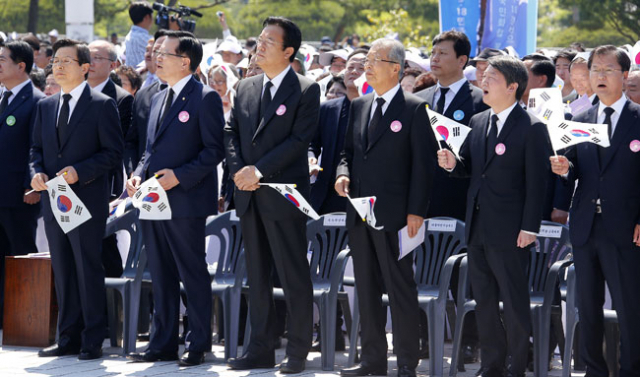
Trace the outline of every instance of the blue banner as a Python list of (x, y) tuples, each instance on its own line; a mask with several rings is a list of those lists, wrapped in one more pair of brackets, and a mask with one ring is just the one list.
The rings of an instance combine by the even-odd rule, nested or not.
[(480, 15), (480, 0), (440, 0), (440, 12), (439, 16), (440, 24), (440, 32), (447, 31), (453, 29), (465, 33), (469, 38), (471, 45), (471, 57), (477, 56), (477, 48), (478, 42), (477, 34)]

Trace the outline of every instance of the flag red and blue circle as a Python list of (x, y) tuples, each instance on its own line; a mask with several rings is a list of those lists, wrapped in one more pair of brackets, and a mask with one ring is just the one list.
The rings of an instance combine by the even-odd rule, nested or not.
[(59, 195), (57, 199), (57, 207), (61, 212), (65, 213), (70, 211), (72, 207), (72, 201), (67, 197), (63, 195)]
[(361, 91), (363, 95), (371, 93), (373, 91), (373, 87), (372, 87), (367, 83), (369, 82), (364, 82), (362, 86)]
[(301, 206), (300, 205), (298, 201), (296, 200), (294, 196), (288, 193), (285, 193), (285, 198), (287, 199), (297, 207)]
[(159, 199), (159, 195), (156, 193), (149, 193), (144, 197), (142, 201), (145, 202), (154, 203), (158, 201)]
[(438, 126), (437, 125), (436, 130), (440, 135), (443, 139), (445, 141), (448, 139), (449, 133), (448, 129), (444, 126)]
[(587, 132), (582, 130), (576, 129), (575, 129), (571, 131), (571, 134), (576, 137), (589, 137), (590, 135), (591, 134)]

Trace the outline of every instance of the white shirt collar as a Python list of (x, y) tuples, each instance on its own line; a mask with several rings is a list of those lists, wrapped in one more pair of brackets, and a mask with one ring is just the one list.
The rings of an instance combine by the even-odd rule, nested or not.
[[(455, 82), (448, 86), (449, 90), (447, 93), (448, 96), (450, 92), (454, 96), (458, 93), (460, 89), (467, 80), (466, 77), (462, 77), (461, 79)], [(439, 93), (439, 90), (442, 86), (438, 81), (437, 86), (437, 90)]]
[(272, 85), (271, 91), (272, 95), (276, 93), (279, 87), (282, 83), (285, 77), (291, 68), (291, 67), (289, 64), (285, 69), (272, 79), (269, 79), (267, 75), (265, 73), (263, 76), (263, 89), (264, 87), (268, 81), (271, 81)]
[(385, 94), (379, 95), (374, 89), (374, 103), (376, 103), (376, 100), (380, 97), (382, 97), (385, 101), (385, 105), (388, 105), (392, 100), (400, 89), (401, 88), (400, 84), (396, 84), (393, 88), (384, 93)]
[(102, 92), (104, 88), (107, 84), (109, 80), (109, 78), (108, 77), (105, 81), (99, 84), (92, 88), (93, 89), (99, 92)]
[(183, 89), (190, 80), (192, 76), (193, 75), (189, 74), (182, 79), (177, 82), (174, 86), (170, 86), (168, 87), (174, 91), (174, 103), (177, 98)]
[(598, 116), (602, 116), (605, 108), (609, 107), (613, 108), (615, 112), (614, 114), (618, 116), (620, 115), (622, 111), (627, 100), (627, 99), (623, 93), (620, 98), (614, 103), (610, 106), (605, 105), (602, 101), (599, 102), (598, 115)]
[(590, 102), (593, 103), (594, 99), (595, 99), (596, 95), (594, 92), (592, 95), (588, 97)]
[(82, 94), (87, 84), (85, 80), (83, 82), (73, 89), (68, 93), (66, 93), (61, 89), (60, 97), (62, 103), (62, 96), (65, 94), (69, 94), (71, 95), (73, 100), (78, 101)]
[[(30, 83), (32, 82), (30, 81), (32, 80), (28, 79), (23, 82), (17, 85), (9, 91), (13, 92), (10, 98), (9, 96), (8, 103), (11, 103), (17, 96), (24, 87)], [(8, 90), (8, 88), (5, 88), (5, 90)]]
[[(498, 135), (501, 130), (510, 114), (518, 103), (518, 101), (516, 101), (509, 107), (501, 112), (497, 114), (498, 118), (498, 124), (497, 122), (498, 130)], [(492, 118), (495, 113), (493, 109), (491, 109), (490, 112), (490, 119)]]

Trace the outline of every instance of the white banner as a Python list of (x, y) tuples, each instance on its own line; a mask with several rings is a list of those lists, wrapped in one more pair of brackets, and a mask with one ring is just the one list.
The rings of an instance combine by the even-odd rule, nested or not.
[(463, 143), (471, 129), (434, 111), (430, 110), (427, 105), (427, 113), (431, 127), (438, 143), (442, 140), (448, 145), (456, 156), (459, 156), (459, 151)]
[(303, 196), (295, 188), (296, 184), (288, 184), (266, 183), (260, 183), (259, 185), (263, 186), (267, 186), (272, 188), (279, 192), (282, 196), (295, 206), (302, 212), (306, 215), (315, 220), (318, 220), (320, 217)]
[(585, 142), (590, 142), (603, 147), (610, 147), (608, 135), (608, 125), (604, 124), (590, 124), (564, 120), (558, 121), (554, 121), (548, 120), (547, 127), (554, 152), (569, 146)]
[(140, 189), (133, 195), (132, 202), (133, 206), (140, 209), (139, 214), (139, 218), (143, 220), (170, 220), (172, 217), (172, 211), (165, 191), (159, 183), (156, 177), (152, 177), (141, 184)]
[(381, 230), (384, 228), (382, 226), (378, 227), (376, 225), (376, 220), (374, 210), (375, 204), (377, 200), (375, 196), (356, 198), (352, 198), (349, 196), (347, 196), (348, 199), (362, 219), (362, 220), (367, 222), (367, 224), (377, 230)]
[(82, 202), (76, 195), (65, 180), (61, 175), (50, 180), (46, 183), (50, 201), (50, 205), (57, 222), (65, 234), (92, 218), (91, 214)]

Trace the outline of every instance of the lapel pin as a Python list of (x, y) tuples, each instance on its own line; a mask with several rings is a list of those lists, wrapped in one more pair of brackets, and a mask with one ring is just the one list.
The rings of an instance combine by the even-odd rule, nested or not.
[(495, 153), (498, 155), (502, 155), (506, 152), (506, 148), (504, 144), (502, 143), (500, 143), (496, 145), (495, 149)]
[(8, 126), (12, 126), (15, 125), (16, 121), (16, 118), (12, 115), (11, 115), (6, 118), (6, 123)]
[(178, 118), (180, 121), (180, 122), (184, 123), (188, 121), (190, 117), (189, 113), (187, 111), (183, 111), (179, 113)]
[(456, 110), (453, 115), (454, 119), (458, 121), (463, 119), (465, 115), (465, 113), (461, 110)]
[(640, 150), (640, 141), (638, 140), (633, 140), (630, 144), (630, 150), (635, 153), (639, 152)]
[(394, 120), (390, 125), (390, 129), (395, 133), (399, 132), (402, 128), (402, 125), (400, 121)]
[(279, 116), (281, 116), (285, 114), (287, 109), (286, 110), (286, 106), (283, 104), (281, 105), (280, 105), (276, 111), (276, 114)]

